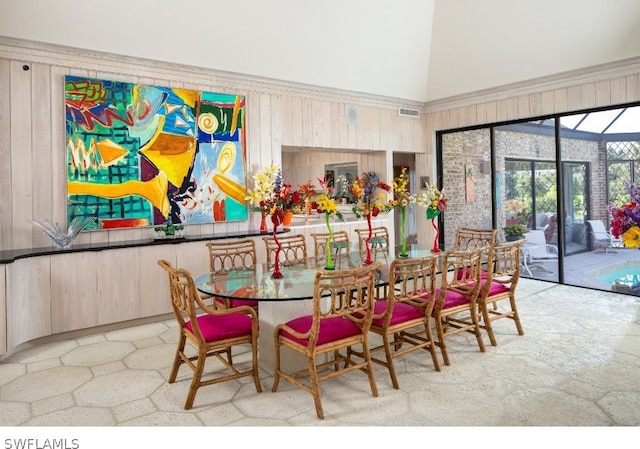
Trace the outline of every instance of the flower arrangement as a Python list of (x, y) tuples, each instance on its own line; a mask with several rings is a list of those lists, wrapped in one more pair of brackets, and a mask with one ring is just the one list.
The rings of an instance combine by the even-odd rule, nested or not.
[(636, 248), (640, 247), (640, 187), (634, 183), (630, 182), (625, 182), (625, 187), (630, 197), (630, 202), (624, 204), (620, 206), (608, 205), (607, 208), (612, 218), (611, 225), (611, 233), (614, 237), (618, 238), (622, 237), (624, 246), (630, 248)]
[(284, 211), (292, 210), (296, 207), (301, 207), (304, 202), (302, 195), (299, 190), (293, 190), (291, 185), (283, 181), (281, 169), (276, 164), (271, 164), (253, 177), (254, 181), (254, 189), (250, 190), (246, 198), (253, 206), (253, 210), (267, 213), (272, 216), (272, 221), (276, 224), (280, 224), (284, 215)]
[(522, 213), (525, 209), (526, 207), (525, 203), (521, 200), (517, 199), (510, 199), (505, 202), (505, 210), (508, 212), (518, 214)]
[(407, 241), (405, 232), (406, 214), (406, 208), (411, 199), (411, 194), (409, 188), (409, 182), (406, 171), (407, 167), (402, 167), (401, 172), (392, 181), (393, 198), (386, 204), (385, 209), (387, 211), (397, 208), (399, 208), (401, 212), (401, 219), (399, 228), (401, 241), (401, 247), (399, 257), (403, 258), (408, 257), (407, 248)]
[(308, 180), (305, 184), (299, 185), (298, 190), (298, 191), (301, 196), (303, 201), (305, 201), (311, 198), (315, 193), (316, 187), (311, 180)]
[(325, 269), (330, 270), (334, 269), (334, 264), (331, 255), (331, 246), (333, 234), (330, 222), (330, 216), (335, 215), (340, 221), (344, 221), (343, 215), (338, 209), (335, 200), (331, 195), (332, 191), (328, 184), (328, 179), (324, 178), (323, 180), (318, 179), (323, 192), (316, 198), (318, 212), (325, 213), (325, 220), (329, 235), (327, 239), (325, 252), (326, 256), (326, 262)]
[(339, 175), (336, 180), (334, 190), (334, 196), (336, 199), (344, 197), (350, 194), (350, 190), (351, 186), (350, 186), (348, 181), (346, 175)]
[(428, 219), (432, 219), (438, 216), (440, 213), (446, 209), (446, 204), (447, 200), (444, 195), (444, 189), (440, 190), (434, 185), (428, 185), (427, 189), (415, 195), (412, 195), (410, 201), (426, 208), (426, 215)]
[(271, 213), (271, 209), (276, 205), (276, 189), (279, 181), (280, 185), (282, 181), (281, 175), (281, 171), (275, 164), (271, 164), (253, 176), (254, 182), (254, 188), (249, 191), (245, 199), (253, 205), (253, 210)]
[(340, 221), (344, 221), (344, 218), (341, 212), (338, 210), (336, 202), (332, 195), (332, 189), (328, 185), (328, 178), (323, 180), (318, 179), (318, 181), (322, 190), (316, 199), (317, 206), (317, 210), (319, 213), (323, 213), (328, 217), (331, 215), (335, 215)]
[(317, 207), (317, 204), (314, 205), (312, 199), (316, 192), (316, 186), (309, 179), (305, 184), (299, 185), (298, 190), (302, 198), (304, 206), (304, 212), (309, 216), (313, 207)]
[(378, 176), (373, 172), (365, 172), (359, 177), (357, 177), (351, 187), (351, 192), (356, 203), (352, 209), (357, 218), (361, 218), (370, 214), (375, 217), (382, 211), (386, 210), (384, 200), (386, 199), (384, 192), (378, 192), (378, 189), (388, 192), (391, 191), (391, 186), (379, 180)]
[(392, 180), (392, 186), (393, 197), (385, 206), (385, 212), (396, 208), (406, 207), (411, 201), (411, 194), (408, 186), (409, 182), (406, 171), (406, 167), (403, 167), (400, 174)]

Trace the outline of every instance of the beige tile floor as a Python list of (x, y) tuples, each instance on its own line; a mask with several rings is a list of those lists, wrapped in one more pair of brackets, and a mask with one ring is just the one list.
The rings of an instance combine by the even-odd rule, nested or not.
[(526, 335), (518, 336), (510, 319), (496, 322), (498, 345), (480, 354), (471, 336), (460, 335), (449, 338), (451, 365), (436, 373), (426, 352), (398, 359), (400, 390), (393, 389), (386, 369), (375, 366), (379, 397), (371, 397), (366, 377), (357, 371), (323, 383), (322, 397), (326, 419), (318, 421), (311, 396), (283, 381), (278, 392), (270, 392), (273, 378), (262, 372), (263, 393), (256, 393), (250, 378), (202, 388), (198, 393), (193, 410), (183, 410), (191, 372), (183, 366), (177, 383), (167, 384), (177, 338), (175, 324), (170, 320), (40, 345), (6, 357), (0, 364), (0, 426), (435, 426), (640, 426), (640, 298), (523, 279), (519, 287), (518, 299)]

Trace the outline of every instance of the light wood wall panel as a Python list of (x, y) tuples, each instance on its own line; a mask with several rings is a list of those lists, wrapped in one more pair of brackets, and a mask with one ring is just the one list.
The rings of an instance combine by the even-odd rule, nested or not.
[(11, 166), (11, 103), (10, 99), (11, 95), (11, 86), (9, 82), (11, 75), (11, 60), (0, 60), (0, 171), (0, 191), (8, 194), (0, 195), (0, 249), (7, 248), (11, 248), (12, 230), (12, 216), (11, 212), (12, 206)]
[(11, 125), (10, 140), (11, 166), (11, 192), (13, 199), (11, 203), (11, 240), (14, 248), (28, 248), (33, 246), (32, 235), (33, 229), (27, 221), (33, 218), (33, 205), (34, 197), (33, 174), (38, 172), (34, 170), (32, 139), (32, 133), (34, 129), (33, 119), (32, 77), (33, 71), (23, 69), (24, 64), (19, 61), (13, 61), (10, 65), (10, 121)]
[(6, 300), (5, 296), (6, 292), (6, 284), (5, 280), (6, 272), (6, 266), (2, 264), (0, 267), (0, 355), (4, 354), (7, 350), (7, 329)]

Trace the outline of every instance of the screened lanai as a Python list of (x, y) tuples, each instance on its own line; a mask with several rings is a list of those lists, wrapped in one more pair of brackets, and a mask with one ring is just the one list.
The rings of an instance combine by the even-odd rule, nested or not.
[[(590, 110), (568, 115), (541, 117), (524, 122), (501, 123), (480, 127), (443, 132), (438, 135), (439, 181), (449, 192), (458, 192), (449, 198), (448, 208), (441, 218), (444, 245), (451, 245), (457, 228), (463, 226), (497, 228), (500, 240), (524, 237), (522, 276), (560, 283), (640, 295), (640, 251), (623, 247), (620, 242), (611, 236), (609, 204), (620, 205), (630, 200), (624, 182), (637, 182), (640, 174), (640, 105), (634, 104), (603, 110)], [(504, 233), (517, 225), (523, 226), (521, 237), (512, 237)]]

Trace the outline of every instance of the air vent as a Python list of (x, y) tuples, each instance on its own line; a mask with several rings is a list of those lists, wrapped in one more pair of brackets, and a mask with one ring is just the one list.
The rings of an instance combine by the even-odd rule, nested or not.
[(418, 118), (420, 115), (420, 111), (412, 109), (404, 108), (399, 108), (398, 112), (399, 116), (415, 118)]
[(355, 125), (359, 125), (360, 121), (360, 111), (358, 106), (352, 105), (345, 105), (345, 118), (346, 124)]

